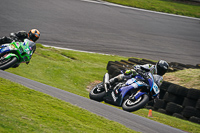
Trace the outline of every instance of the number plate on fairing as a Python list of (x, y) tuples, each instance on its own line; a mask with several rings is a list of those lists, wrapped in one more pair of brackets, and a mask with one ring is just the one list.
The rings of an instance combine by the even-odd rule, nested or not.
[(157, 94), (160, 92), (160, 91), (156, 83), (154, 83), (153, 88), (153, 89), (156, 95)]

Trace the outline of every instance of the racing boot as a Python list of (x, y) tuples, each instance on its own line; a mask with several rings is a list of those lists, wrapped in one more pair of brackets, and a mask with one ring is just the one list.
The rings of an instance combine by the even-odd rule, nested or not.
[(5, 37), (0, 38), (0, 45), (7, 43), (11, 43), (13, 40), (9, 37), (3, 36)]
[(118, 80), (118, 78), (117, 77), (113, 77), (115, 78), (111, 78), (107, 83), (106, 81), (105, 86), (108, 90), (111, 89), (112, 85), (114, 85), (114, 82), (115, 84)]

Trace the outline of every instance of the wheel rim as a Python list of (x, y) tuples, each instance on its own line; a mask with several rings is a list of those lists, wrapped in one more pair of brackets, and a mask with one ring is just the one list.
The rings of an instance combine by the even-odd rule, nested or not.
[(11, 58), (7, 59), (6, 59), (3, 57), (1, 57), (0, 60), (0, 65), (1, 65), (5, 64), (11, 60)]
[(135, 105), (141, 101), (142, 99), (142, 97), (139, 97), (139, 98), (135, 100), (131, 99), (128, 99), (125, 101), (127, 106), (131, 106)]
[(95, 93), (93, 94), (98, 94), (105, 91), (102, 85), (100, 85), (96, 86), (96, 87), (93, 92)]

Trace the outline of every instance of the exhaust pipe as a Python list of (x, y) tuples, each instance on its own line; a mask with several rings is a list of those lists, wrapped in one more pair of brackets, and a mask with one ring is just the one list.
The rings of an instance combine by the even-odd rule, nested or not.
[(108, 92), (107, 84), (109, 84), (109, 74), (107, 72), (104, 76), (103, 80), (105, 91)]

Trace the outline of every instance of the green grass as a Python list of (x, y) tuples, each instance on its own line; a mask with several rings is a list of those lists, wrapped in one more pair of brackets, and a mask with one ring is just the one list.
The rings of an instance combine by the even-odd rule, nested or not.
[(52, 48), (52, 49), (44, 47), (40, 45), (37, 45), (37, 50), (32, 59), (31, 60), (29, 65), (23, 64), (19, 65), (21, 66), (17, 68), (11, 68), (7, 70), (7, 71), (20, 75), (24, 77), (44, 83), (73, 93), (86, 97), (89, 97), (88, 93), (86, 90), (86, 86), (90, 83), (96, 80), (102, 80), (103, 76), (106, 72), (106, 64), (111, 60), (115, 60), (126, 59), (128, 58), (123, 57), (108, 55), (95, 54), (78, 52), (72, 51), (68, 51), (60, 50)]
[(148, 117), (148, 110), (146, 109), (142, 109), (133, 113), (139, 115), (140, 115), (140, 116), (148, 118), (152, 120), (157, 121), (164, 124), (169, 125), (173, 127), (175, 127), (184, 131), (186, 131), (192, 133), (199, 133), (200, 131), (200, 125), (198, 124), (192, 123), (186, 120), (184, 120), (171, 116), (167, 115), (154, 111), (152, 111), (152, 116), (154, 117)]
[[(37, 44), (37, 48), (36, 52), (33, 56), (29, 65), (22, 64), (17, 68), (11, 68), (6, 71), (28, 78), (42, 83), (62, 89), (79, 95), (84, 97), (89, 98), (89, 93), (86, 89), (88, 84), (97, 80), (102, 80), (103, 76), (107, 71), (106, 68), (108, 61), (113, 61), (128, 60), (127, 57), (114, 56), (79, 52), (66, 50), (60, 50), (52, 48), (47, 48)], [(153, 112), (153, 118), (149, 118), (154, 120), (185, 131), (197, 133), (200, 129), (200, 125), (179, 119), (159, 113)], [(50, 99), (46, 100), (44, 98), (39, 98), (40, 96), (37, 98), (32, 98), (34, 99), (45, 100), (47, 105), (44, 104), (38, 105), (41, 101), (34, 102), (34, 100), (30, 100), (29, 106), (22, 102), (27, 100), (22, 99), (19, 103), (23, 103), (18, 107), (23, 106), (21, 112), (17, 115), (22, 114), (29, 119), (30, 118), (28, 112), (24, 112), (26, 108), (30, 108), (31, 112), (31, 105), (40, 106), (44, 105), (48, 107), (41, 113), (40, 118), (47, 117), (45, 110), (52, 110), (52, 106), (58, 106), (52, 102), (51, 106), (48, 106)], [(133, 113), (147, 117), (148, 113), (148, 109), (142, 109)], [(12, 121), (16, 121), (18, 124), (19, 120), (11, 116), (9, 116), (9, 120), (4, 123), (8, 124)], [(5, 100), (0, 104), (12, 105), (11, 100)], [(27, 95), (27, 99), (29, 96), (29, 92), (22, 94), (23, 97)], [(57, 112), (60, 108), (66, 108), (64, 107), (56, 107), (54, 111)], [(62, 104), (59, 106), (66, 106), (65, 103), (58, 100)], [(4, 91), (8, 94), (0, 94), (7, 96), (11, 93)], [(19, 112), (14, 110), (13, 112), (10, 112), (10, 115), (14, 112)], [(37, 92), (31, 91), (30, 95), (31, 94)], [(64, 119), (63, 116), (58, 117)], [(57, 100), (56, 99), (48, 97), (51, 99)], [(26, 126), (28, 127), (32, 125), (31, 124)], [(48, 119), (54, 119), (53, 117)], [(22, 90), (21, 88), (17, 91)], [(17, 98), (12, 97), (16, 100)], [(14, 87), (14, 88), (18, 88), (20, 87)], [(43, 95), (47, 97), (44, 93)], [(75, 108), (71, 110), (76, 110)], [(78, 117), (83, 117), (79, 115)], [(66, 110), (62, 109), (60, 110)]]
[(27, 88), (23, 86), (16, 83), (11, 82), (11, 81), (0, 78), (0, 122), (0, 133), (29, 133), (33, 132), (52, 133), (70, 132), (77, 133), (96, 133), (94, 132), (103, 133), (108, 133), (125, 132), (127, 133), (132, 132), (136, 132), (116, 122), (111, 121), (104, 118), (91, 113), (87, 111), (76, 106), (74, 106), (66, 102), (57, 99), (48, 95)]
[(123, 5), (133, 7), (139, 8), (156, 11), (168, 13), (174, 14), (187, 16), (200, 18), (200, 3), (194, 3), (186, 1), (184, 2), (180, 0), (181, 1), (171, 0), (104, 0), (106, 1)]

